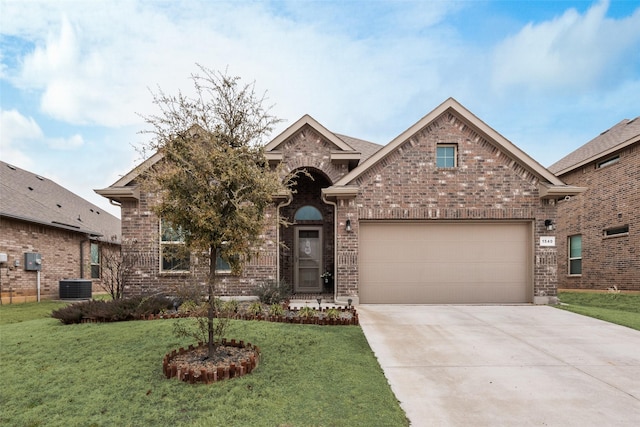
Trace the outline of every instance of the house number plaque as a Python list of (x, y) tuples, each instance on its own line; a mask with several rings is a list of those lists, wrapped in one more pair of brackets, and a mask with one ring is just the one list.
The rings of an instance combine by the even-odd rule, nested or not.
[(556, 240), (555, 236), (541, 236), (540, 239), (540, 246), (543, 247), (555, 247), (556, 245)]

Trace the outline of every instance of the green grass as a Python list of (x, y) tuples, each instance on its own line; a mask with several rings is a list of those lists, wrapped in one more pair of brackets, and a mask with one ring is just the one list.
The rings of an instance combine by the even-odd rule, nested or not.
[(69, 304), (69, 302), (56, 301), (52, 300), (41, 300), (41, 302), (37, 303), (5, 304), (0, 307), (0, 325), (23, 322), (24, 321), (40, 318), (49, 318), (52, 311), (63, 307)]
[[(40, 304), (35, 307), (0, 306), (0, 359), (2, 370), (0, 377), (0, 426), (141, 426), (159, 425), (186, 426), (408, 426), (407, 421), (359, 327), (351, 326), (327, 327), (233, 320), (229, 337), (251, 342), (261, 347), (262, 359), (256, 371), (244, 377), (209, 385), (199, 384), (193, 385), (163, 378), (161, 363), (164, 353), (190, 343), (172, 335), (173, 320), (139, 321), (104, 324), (61, 325), (57, 320), (43, 317), (54, 307)], [(33, 320), (26, 320), (29, 312)]]
[(606, 293), (576, 292), (566, 291), (568, 292), (559, 292), (559, 296), (560, 302), (564, 305), (558, 305), (559, 308), (632, 328), (640, 331), (640, 294)]

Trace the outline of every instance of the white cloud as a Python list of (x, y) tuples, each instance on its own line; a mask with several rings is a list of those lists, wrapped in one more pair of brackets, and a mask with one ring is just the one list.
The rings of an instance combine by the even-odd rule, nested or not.
[[(116, 1), (108, 2), (28, 2), (3, 0), (2, 34), (11, 34), (27, 46), (15, 60), (3, 62), (3, 76), (30, 97), (37, 96), (42, 111), (64, 123), (104, 126), (93, 134), (73, 129), (49, 137), (43, 142), (58, 148), (95, 150), (99, 132), (110, 133), (127, 128), (132, 136), (111, 142), (107, 157), (134, 151), (127, 145), (143, 125), (136, 113), (155, 113), (147, 88), (160, 87), (168, 93), (193, 90), (188, 76), (196, 70), (195, 63), (241, 76), (245, 82), (256, 81), (256, 91), (268, 90), (269, 103), (276, 103), (274, 113), (288, 121), (276, 130), (280, 131), (307, 112), (334, 131), (382, 143), (388, 142), (449, 96), (453, 96), (517, 144), (544, 140), (545, 132), (563, 138), (565, 133), (547, 130), (546, 126), (567, 126), (567, 122), (583, 114), (596, 115), (603, 107), (596, 96), (607, 83), (607, 104), (628, 106), (611, 114), (625, 114), (638, 95), (637, 73), (640, 9), (625, 19), (607, 18), (608, 2), (596, 3), (585, 13), (569, 10), (549, 21), (530, 23), (494, 47), (465, 35), (469, 22), (485, 22), (484, 8), (473, 3), (473, 18), (463, 15), (471, 3), (453, 2), (364, 2), (222, 2), (192, 1), (188, 3)], [(503, 27), (496, 25), (490, 41), (502, 38)], [(565, 94), (590, 100), (579, 106)], [(635, 63), (626, 69), (625, 56), (635, 56)], [(117, 170), (118, 160), (111, 161), (109, 170)], [(549, 158), (555, 155), (551, 146), (545, 156)], [(626, 96), (621, 87), (633, 89)]]
[(78, 134), (76, 134), (68, 138), (51, 138), (46, 140), (47, 145), (53, 149), (62, 150), (72, 150), (80, 148), (84, 145), (84, 140), (82, 136)]
[(0, 157), (4, 161), (26, 169), (32, 165), (31, 157), (26, 153), (28, 146), (32, 141), (41, 139), (43, 134), (41, 129), (33, 118), (26, 117), (15, 110), (0, 110)]
[[(59, 120), (80, 124), (95, 124), (112, 127), (141, 123), (136, 111), (145, 114), (153, 112), (148, 88), (158, 86), (171, 94), (179, 88), (188, 93), (192, 88), (187, 76), (194, 72), (196, 62), (215, 69), (229, 68), (230, 73), (241, 75), (246, 81), (257, 80), (258, 89), (268, 88), (271, 101), (277, 104), (277, 114), (292, 121), (306, 113), (316, 114), (319, 120), (349, 129), (356, 122), (368, 121), (377, 125), (386, 116), (397, 114), (399, 106), (406, 106), (416, 95), (437, 92), (436, 100), (424, 104), (430, 107), (446, 98), (440, 84), (443, 78), (438, 65), (455, 49), (442, 42), (452, 35), (443, 33), (436, 27), (451, 7), (444, 5), (426, 9), (418, 3), (407, 3), (411, 8), (390, 7), (394, 12), (366, 37), (354, 38), (350, 32), (354, 18), (335, 19), (329, 7), (324, 9), (324, 21), (304, 24), (287, 17), (274, 15), (263, 3), (218, 3), (215, 8), (208, 3), (194, 3), (187, 9), (168, 3), (73, 3), (77, 7), (69, 8), (61, 1), (59, 9), (47, 4), (46, 16), (31, 16), (48, 25), (45, 38), (36, 42), (37, 47), (23, 58), (23, 66), (12, 80), (21, 87), (41, 92), (40, 104), (43, 112)], [(430, 31), (430, 38), (413, 34), (412, 30)], [(348, 116), (336, 104), (350, 107), (353, 113)], [(14, 31), (32, 24), (13, 23)], [(399, 34), (392, 34), (390, 28), (404, 28)]]
[[(42, 155), (45, 146), (55, 150), (63, 151), (76, 150), (84, 145), (84, 138), (79, 134), (75, 134), (70, 137), (50, 137), (44, 134), (43, 130), (34, 118), (25, 116), (16, 110), (0, 110), (0, 155), (2, 160), (28, 170), (33, 166)], [(48, 157), (53, 157), (55, 153), (50, 153)]]
[(609, 6), (609, 1), (601, 1), (590, 8), (585, 14), (581, 15), (574, 9), (570, 9), (558, 18), (537, 24), (529, 23), (517, 34), (507, 38), (495, 48), (493, 59), (493, 86), (499, 91), (507, 89), (514, 90), (525, 88), (537, 91), (559, 91), (565, 93), (576, 93), (605, 84), (608, 79), (607, 72), (614, 66), (619, 65), (623, 67), (627, 54), (634, 54), (640, 39), (640, 10), (626, 19), (616, 20), (605, 17)]
[(3, 148), (15, 144), (19, 144), (24, 141), (42, 138), (43, 134), (41, 129), (34, 119), (30, 117), (26, 117), (16, 110), (2, 110), (0, 113), (0, 129), (3, 129), (0, 133), (0, 143)]

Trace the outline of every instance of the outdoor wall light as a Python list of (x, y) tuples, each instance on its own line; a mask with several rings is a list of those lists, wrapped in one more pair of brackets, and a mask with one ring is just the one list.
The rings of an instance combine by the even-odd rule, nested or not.
[(550, 219), (546, 219), (544, 222), (544, 224), (547, 230), (550, 231), (554, 230), (555, 228), (555, 223)]
[(352, 300), (353, 301), (350, 297), (347, 301), (348, 305), (349, 310), (350, 309), (352, 304)]
[(346, 224), (345, 228), (347, 232), (351, 232), (352, 230), (351, 224), (351, 220), (349, 219), (346, 220)]

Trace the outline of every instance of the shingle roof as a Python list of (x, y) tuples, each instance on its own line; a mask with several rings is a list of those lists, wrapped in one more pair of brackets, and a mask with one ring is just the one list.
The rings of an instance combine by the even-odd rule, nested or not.
[(119, 219), (52, 181), (40, 176), (0, 161), (0, 216), (8, 217), (92, 235), (101, 240), (117, 243), (121, 241), (121, 227)]
[(338, 134), (334, 134), (355, 150), (361, 153), (361, 158), (360, 162), (362, 162), (373, 155), (376, 152), (384, 146), (378, 144), (344, 135)]
[(585, 164), (596, 160), (635, 142), (640, 141), (640, 116), (631, 120), (625, 119), (574, 151), (549, 167), (548, 169), (557, 175), (561, 175)]

